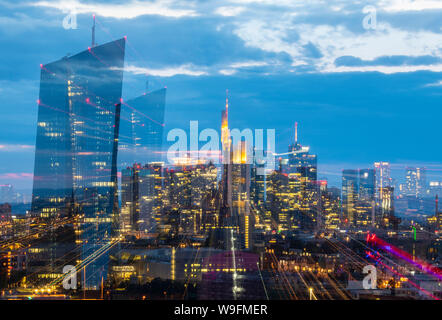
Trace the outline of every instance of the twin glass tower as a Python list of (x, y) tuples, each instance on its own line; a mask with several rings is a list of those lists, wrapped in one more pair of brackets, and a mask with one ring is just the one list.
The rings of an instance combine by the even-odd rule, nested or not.
[[(119, 222), (117, 160), (124, 166), (131, 163), (133, 154), (144, 150), (149, 155), (157, 154), (151, 149), (161, 149), (163, 126), (148, 120), (160, 123), (164, 118), (165, 88), (151, 94), (145, 94), (127, 103), (122, 101), (122, 88), (126, 37), (98, 46), (93, 45), (87, 50), (45, 65), (41, 65), (41, 73), (33, 187), (32, 214), (41, 218), (39, 223), (49, 228), (49, 236), (44, 241), (38, 264), (44, 266), (36, 271), (41, 278), (52, 279), (61, 274), (65, 265), (75, 265), (81, 277), (80, 283), (86, 289), (98, 289), (107, 276), (110, 247), (118, 242), (117, 230)], [(156, 109), (158, 121), (147, 116), (151, 104)], [(59, 233), (60, 221), (66, 222), (64, 232)], [(122, 142), (119, 147), (120, 135)]]

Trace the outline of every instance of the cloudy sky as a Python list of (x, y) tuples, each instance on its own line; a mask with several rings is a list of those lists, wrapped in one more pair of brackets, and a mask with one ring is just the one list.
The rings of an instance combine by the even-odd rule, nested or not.
[[(150, 91), (167, 86), (166, 132), (172, 128), (188, 128), (190, 120), (198, 120), (200, 128), (219, 128), (226, 88), (230, 93), (230, 127), (241, 128), (276, 128), (277, 151), (284, 152), (293, 136), (293, 122), (299, 121), (299, 141), (318, 155), (320, 177), (327, 177), (332, 184), (339, 185), (341, 169), (369, 167), (375, 161), (391, 161), (396, 179), (403, 179), (405, 165), (427, 166), (429, 179), (442, 181), (441, 117), (442, 113), (442, 0), (389, 0), (367, 1), (300, 0), (140, 1), (97, 2), (80, 0), (34, 1), (0, 1), (0, 38), (2, 43), (0, 73), (0, 184), (11, 183), (19, 189), (30, 189), (32, 185), (40, 65), (86, 49), (90, 45), (92, 14), (97, 16), (96, 40), (100, 44), (127, 35), (124, 99), (129, 99), (142, 93), (148, 78)], [(70, 29), (66, 23), (68, 14), (76, 15), (76, 29)]]

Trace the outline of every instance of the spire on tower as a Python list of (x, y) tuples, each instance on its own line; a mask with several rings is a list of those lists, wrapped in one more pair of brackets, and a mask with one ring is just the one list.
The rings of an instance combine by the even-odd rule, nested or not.
[(297, 144), (298, 140), (298, 131), (297, 126), (298, 128), (298, 122), (295, 122), (295, 142), (294, 140), (295, 145)]
[(226, 89), (226, 113), (228, 110), (228, 89)]
[(93, 19), (92, 34), (92, 42), (91, 47), (94, 47), (95, 45), (95, 14), (93, 14)]

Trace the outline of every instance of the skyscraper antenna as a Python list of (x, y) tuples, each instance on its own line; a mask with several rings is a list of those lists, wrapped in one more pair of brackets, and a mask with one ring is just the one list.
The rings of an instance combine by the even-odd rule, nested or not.
[(297, 144), (298, 138), (298, 131), (297, 126), (298, 128), (298, 122), (295, 122), (295, 144)]
[(91, 47), (94, 47), (95, 45), (95, 14), (93, 14), (93, 19), (92, 34), (92, 42)]
[(226, 112), (228, 112), (228, 89), (226, 89)]

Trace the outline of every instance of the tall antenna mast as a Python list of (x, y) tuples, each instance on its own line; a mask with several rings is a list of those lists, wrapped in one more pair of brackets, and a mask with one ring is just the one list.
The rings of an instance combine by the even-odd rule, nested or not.
[(295, 144), (297, 144), (298, 138), (298, 122), (295, 122)]
[(92, 34), (92, 42), (91, 47), (94, 47), (95, 45), (95, 14), (93, 14), (93, 19)]
[(228, 89), (226, 89), (226, 108), (225, 106), (226, 110), (226, 114), (228, 114)]

